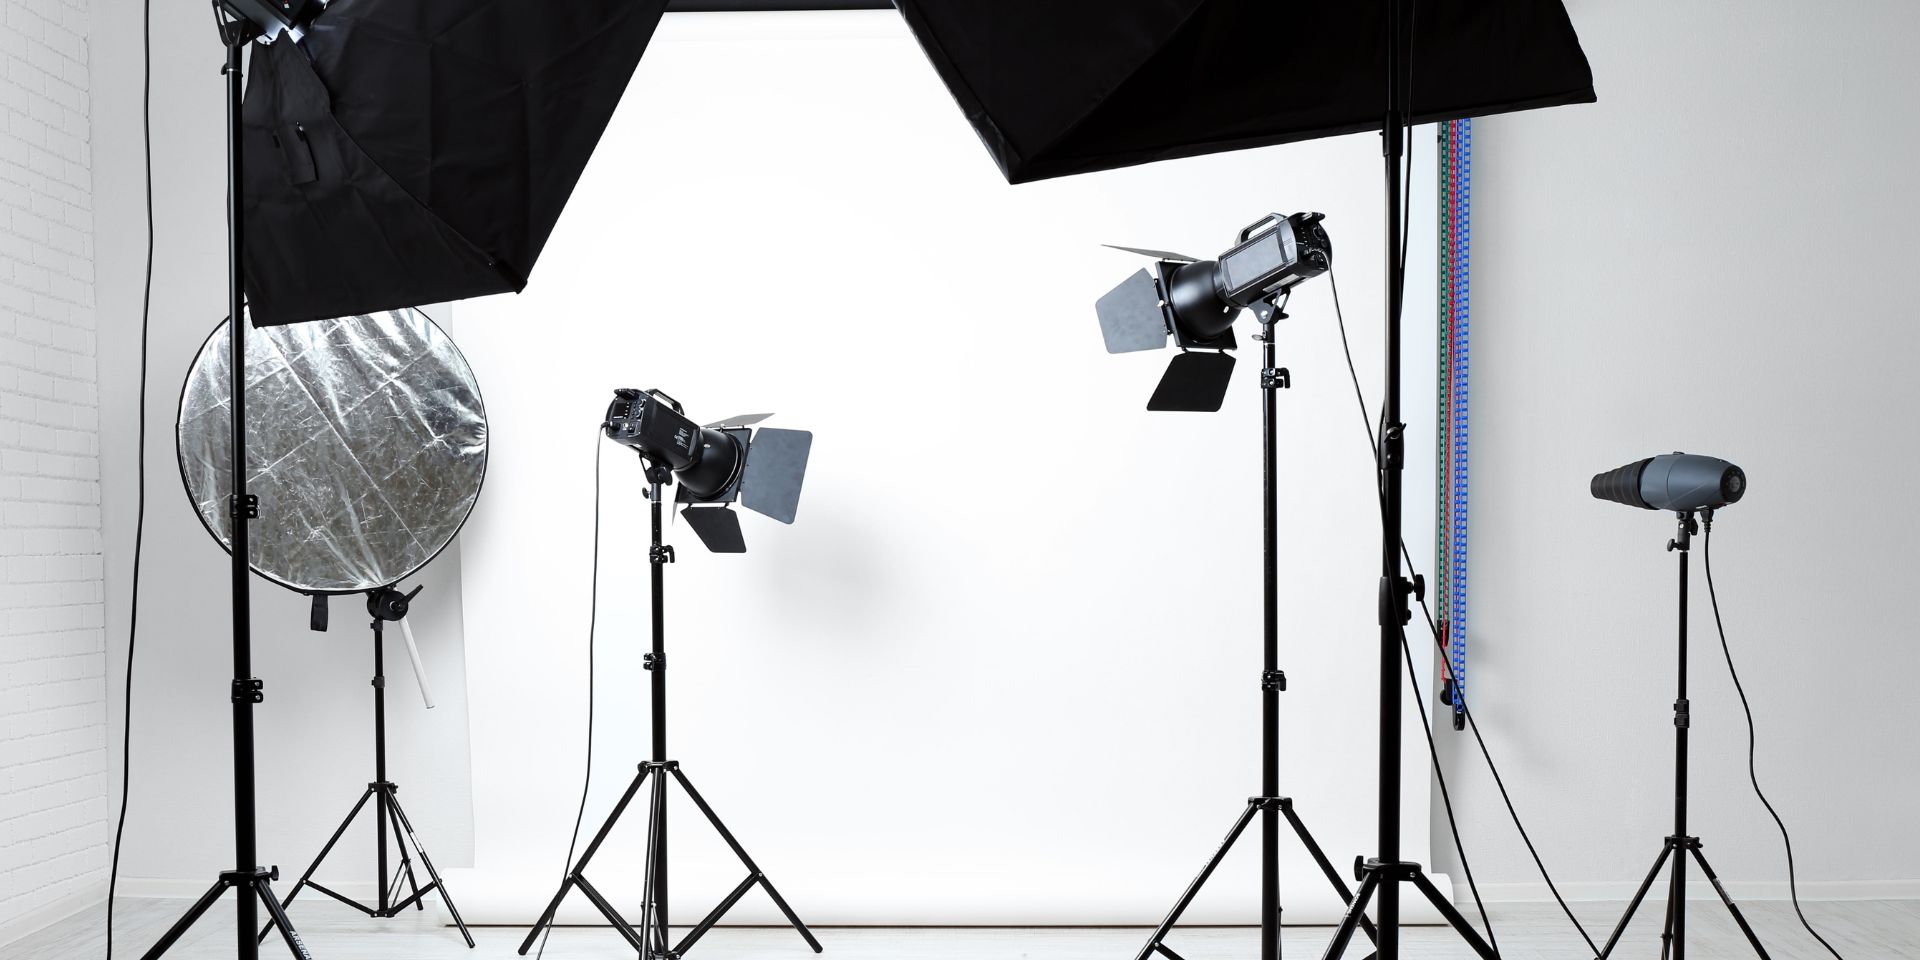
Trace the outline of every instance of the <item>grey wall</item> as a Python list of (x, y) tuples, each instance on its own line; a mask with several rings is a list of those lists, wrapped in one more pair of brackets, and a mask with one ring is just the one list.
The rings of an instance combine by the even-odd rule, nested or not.
[[(180, 383), (204, 337), (225, 316), (223, 57), (204, 4), (156, 1), (153, 14), (154, 198), (158, 226), (150, 359), (147, 527), (134, 686), (132, 803), (122, 864), (123, 893), (189, 895), (231, 864), (227, 554), (203, 531), (181, 488), (172, 440)], [(255, 674), (267, 682), (265, 703), (257, 710), (260, 801), (274, 812), (262, 820), (260, 855), (288, 870), (303, 867), (372, 777), (371, 652), (365, 612), (353, 598), (334, 601), (332, 633), (307, 632), (307, 599), (256, 579), (254, 593)], [(101, 388), (103, 497), (108, 561), (106, 616), (115, 794), (133, 535), (140, 305), (145, 249), (141, 155), (141, 3), (136, 0), (95, 0), (93, 69)], [(471, 826), (457, 550), (428, 567), (412, 619), (441, 705), (422, 711), (397, 634), (389, 644), (390, 772), (439, 867), (459, 866), (470, 858)], [(371, 828), (363, 817), (366, 841), (343, 846), (330, 872), (352, 892), (371, 887)]]
[[(1549, 863), (1581, 895), (1618, 895), (1647, 868), (1668, 825), (1675, 606), (1671, 518), (1588, 499), (1589, 475), (1644, 456), (1680, 449), (1721, 455), (1748, 469), (1752, 494), (1720, 516), (1717, 571), (1727, 629), (1760, 725), (1759, 775), (1794, 833), (1802, 880), (1815, 895), (1920, 895), (1920, 835), (1911, 820), (1920, 791), (1920, 730), (1911, 689), (1920, 661), (1908, 605), (1917, 516), (1903, 479), (1918, 467), (1909, 415), (1920, 396), (1911, 369), (1920, 341), (1911, 313), (1916, 211), (1913, 40), (1920, 32), (1920, 7), (1891, 0), (1842, 4), (1609, 0), (1570, 4), (1597, 78), (1600, 104), (1486, 120), (1475, 124), (1471, 674), (1479, 716)], [(1695, 550), (1694, 826), (1736, 892), (1784, 896), (1785, 867), (1776, 832), (1745, 781), (1746, 733), (1716, 640)], [(1445, 735), (1475, 869), (1507, 896), (1543, 893), (1489, 781), (1460, 736)]]

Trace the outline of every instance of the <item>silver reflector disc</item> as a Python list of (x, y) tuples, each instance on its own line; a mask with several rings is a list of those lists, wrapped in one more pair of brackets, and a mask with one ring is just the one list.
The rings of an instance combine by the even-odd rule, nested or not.
[[(478, 499), (487, 460), (487, 424), (479, 390), (464, 358), (440, 327), (414, 309), (248, 331), (246, 372), (248, 492), (259, 497), (259, 518), (250, 524), (249, 562), (257, 574), (308, 594), (357, 592), (395, 584), (424, 566), (454, 539)], [(178, 456), (186, 488), (207, 530), (229, 547), (229, 326), (224, 320), (203, 345), (183, 388), (177, 432)]]

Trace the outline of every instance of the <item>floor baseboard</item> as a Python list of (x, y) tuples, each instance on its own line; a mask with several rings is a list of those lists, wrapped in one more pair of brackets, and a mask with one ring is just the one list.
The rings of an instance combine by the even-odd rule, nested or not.
[(31, 910), (0, 925), (0, 948), (8, 945), (84, 912), (103, 905), (106, 895), (106, 883), (102, 881), (86, 888)]
[[(1800, 899), (1806, 901), (1909, 900), (1920, 899), (1920, 879), (1870, 881), (1803, 881), (1798, 884)], [(1562, 883), (1559, 890), (1570, 901), (1625, 901), (1635, 892), (1639, 881), (1622, 880)], [(1552, 899), (1550, 889), (1542, 882), (1521, 883), (1481, 883), (1480, 890), (1489, 902), (1546, 902)], [(1789, 899), (1789, 887), (1785, 880), (1739, 881), (1723, 880), (1730, 896), (1739, 901), (1784, 901)], [(1706, 881), (1689, 881), (1688, 900), (1714, 900), (1718, 896)], [(1456, 899), (1467, 896), (1464, 883), (1456, 886)], [(1665, 885), (1656, 882), (1658, 889), (1649, 893), (1649, 897), (1659, 897)]]

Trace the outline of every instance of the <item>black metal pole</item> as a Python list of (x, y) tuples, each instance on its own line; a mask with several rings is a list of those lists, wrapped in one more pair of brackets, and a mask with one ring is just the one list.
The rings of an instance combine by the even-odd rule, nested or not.
[[(1690, 712), (1688, 696), (1688, 665), (1689, 661), (1688, 614), (1690, 540), (1694, 521), (1691, 512), (1681, 512), (1679, 516), (1679, 528), (1673, 547), (1678, 556), (1677, 691), (1675, 705), (1675, 791), (1674, 838), (1687, 838), (1688, 759)], [(1673, 873), (1670, 910), (1673, 960), (1685, 960), (1686, 850), (1681, 848), (1673, 858)]]
[[(667, 749), (666, 671), (664, 615), (664, 567), (670, 559), (670, 549), (663, 543), (663, 481), (656, 477), (650, 484), (651, 539), (651, 655), (648, 665), (651, 675), (651, 733), (653, 762), (665, 764), (668, 760)], [(656, 916), (663, 935), (669, 930), (667, 820), (664, 788), (660, 787), (657, 818), (653, 819), (652, 847), (656, 854), (648, 868), (653, 873)]]
[[(1386, 0), (1388, 77), (1387, 111), (1383, 121), (1387, 286), (1383, 420), (1379, 455), (1382, 508), (1379, 657), (1378, 858), (1387, 864), (1400, 862), (1402, 678), (1399, 647), (1406, 600), (1400, 550), (1402, 533), (1404, 426), (1401, 422), (1401, 325), (1404, 278), (1400, 258), (1402, 239), (1400, 170), (1405, 151), (1404, 134), (1406, 107), (1402, 100), (1405, 81), (1401, 0)], [(1378, 960), (1397, 960), (1399, 954), (1400, 884), (1384, 881), (1377, 889)]]
[[(250, 649), (250, 559), (248, 529), (250, 511), (246, 491), (246, 440), (245, 367), (247, 322), (244, 313), (244, 277), (242, 261), (242, 122), (244, 41), (228, 37), (224, 72), (227, 86), (227, 152), (229, 243), (228, 247), (231, 419), (231, 489), (230, 518), (233, 670), (232, 713), (236, 868), (243, 871), (257, 868), (253, 708), (260, 688), (252, 673)], [(256, 892), (252, 886), (236, 886), (238, 956), (243, 960), (258, 958)]]
[(374, 699), (376, 778), (376, 836), (377, 844), (376, 873), (379, 883), (377, 906), (381, 915), (385, 915), (389, 907), (388, 860), (388, 828), (391, 798), (388, 791), (385, 742), (384, 655), (384, 624), (382, 618), (375, 616), (372, 621), (374, 640)]
[[(1279, 742), (1277, 511), (1277, 378), (1274, 332), (1277, 308), (1265, 313), (1261, 328), (1263, 371), (1262, 375), (1263, 517), (1263, 672), (1261, 682), (1262, 728), (1262, 772), (1261, 797), (1276, 798), (1280, 795), (1278, 762)], [(1281, 954), (1279, 871), (1279, 804), (1266, 803), (1261, 812), (1261, 960), (1278, 960)]]

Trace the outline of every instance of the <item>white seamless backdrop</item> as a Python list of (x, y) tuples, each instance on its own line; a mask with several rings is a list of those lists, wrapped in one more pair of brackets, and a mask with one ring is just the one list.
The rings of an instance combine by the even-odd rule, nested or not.
[[(459, 304), (451, 328), (485, 385), (494, 442), (487, 492), (463, 538), (462, 573), (472, 721), (475, 867), (451, 878), (470, 921), (530, 922), (558, 881), (583, 771), (594, 429), (615, 386), (665, 388), (701, 420), (773, 409), (776, 425), (817, 431), (806, 495), (793, 528), (749, 515), (746, 556), (710, 556), (679, 526), (680, 561), (667, 570), (673, 754), (800, 912), (813, 923), (1146, 923), (1160, 916), (1258, 786), (1259, 546), (1257, 354), (1247, 342), (1227, 408), (1217, 416), (1146, 414), (1143, 403), (1167, 355), (1107, 357), (1091, 304), (1141, 262), (1102, 241), (1215, 253), (1266, 210), (1328, 212), (1357, 359), (1371, 403), (1379, 391), (1380, 194), (1378, 137), (1351, 137), (1008, 188), (897, 18), (884, 12), (668, 16), (524, 295)], [(1286, 786), (1336, 862), (1373, 849), (1376, 523), (1368, 454), (1340, 351), (1328, 282), (1304, 286), (1278, 339), (1296, 386), (1281, 397)], [(604, 456), (596, 743), (586, 832), (604, 816), (645, 755), (646, 518), (643, 477), (630, 452), (609, 445)], [(1409, 523), (1415, 557), (1431, 556), (1431, 137), (1421, 136), (1406, 418), (1415, 425)], [(743, 873), (684, 801), (675, 808), (675, 916), (693, 919)], [(1195, 905), (1192, 922), (1255, 922), (1254, 848), (1249, 844)], [(1428, 854), (1429, 765), (1415, 720), (1407, 724), (1406, 854)], [(1335, 902), (1297, 847), (1285, 847), (1289, 919), (1330, 920)], [(642, 810), (595, 863), (604, 887), (635, 903)], [(757, 893), (731, 919), (767, 923), (778, 917)], [(566, 917), (591, 916), (577, 895)]]

